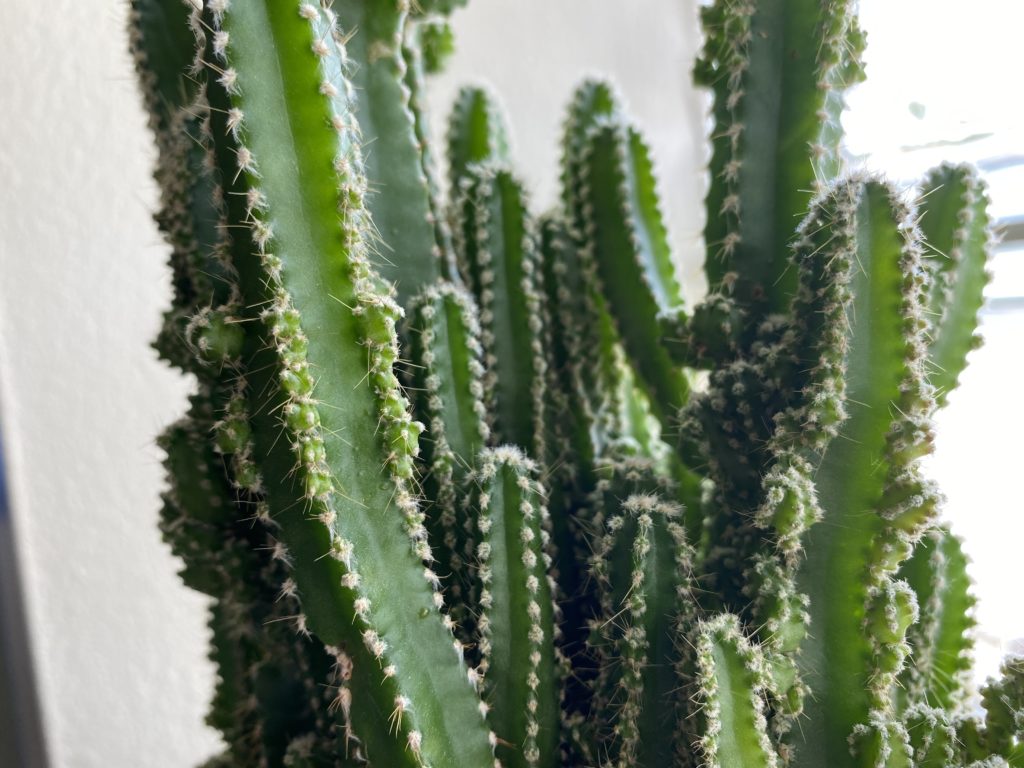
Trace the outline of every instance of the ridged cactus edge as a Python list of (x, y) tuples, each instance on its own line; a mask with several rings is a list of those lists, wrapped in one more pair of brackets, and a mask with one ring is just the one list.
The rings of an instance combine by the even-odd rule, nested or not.
[(449, 20), (459, 0), (131, 0), (129, 41), (159, 154), (157, 224), (170, 247), (173, 293), (154, 349), (196, 381), (188, 412), (159, 437), (168, 477), (159, 524), (188, 586), (208, 595), (216, 687), (208, 719), (226, 745), (208, 767), (609, 768), (991, 768), (1024, 765), (1024, 668), (1012, 658), (969, 706), (974, 602), (963, 547), (940, 519), (941, 495), (919, 466), (934, 442), (931, 425), (979, 342), (976, 329), (993, 239), (985, 185), (970, 167), (940, 165), (911, 193), (843, 166), (841, 121), (845, 89), (863, 79), (864, 36), (850, 0), (716, 0), (702, 9), (704, 43), (693, 77), (713, 95), (705, 238), (709, 294), (693, 306), (684, 303), (650, 147), (613, 85), (588, 79), (572, 94), (562, 132), (558, 204), (538, 213), (515, 169), (507, 120), (493, 92), (475, 84), (458, 92), (442, 149), (433, 147), (424, 91), (456, 43)]

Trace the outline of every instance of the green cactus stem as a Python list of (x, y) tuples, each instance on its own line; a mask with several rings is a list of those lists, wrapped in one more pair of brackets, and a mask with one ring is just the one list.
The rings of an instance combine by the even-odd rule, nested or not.
[(188, 586), (212, 596), (217, 596), (228, 591), (230, 580), (222, 558), (231, 545), (225, 538), (223, 528), (232, 522), (236, 514), (233, 490), (223, 472), (215, 472), (216, 456), (207, 438), (213, 423), (212, 399), (207, 395), (193, 395), (190, 415), (169, 427), (157, 441), (166, 454), (165, 467), (173, 482), (163, 496), (164, 505), (161, 514), (161, 529), (173, 552), (183, 559), (186, 568), (180, 574)]
[(916, 703), (944, 711), (955, 711), (965, 692), (971, 660), (974, 597), (969, 592), (970, 581), (967, 572), (967, 559), (962, 550), (960, 540), (947, 530), (938, 529), (928, 532), (915, 547), (913, 556), (902, 565), (900, 573), (914, 591), (922, 618), (908, 632), (908, 641), (912, 650), (913, 661), (907, 665), (896, 691), (898, 699), (908, 703)]
[[(803, 215), (820, 183), (835, 177), (838, 171), (839, 120), (843, 89), (863, 78), (858, 59), (864, 42), (848, 0), (811, 0), (756, 2), (719, 0), (701, 12), (706, 39), (703, 55), (695, 67), (695, 81), (713, 89), (715, 123), (712, 133), (711, 185), (706, 199), (707, 217), (705, 236), (708, 252), (705, 266), (713, 294), (733, 296), (741, 309), (758, 308), (760, 313), (785, 312), (795, 290), (796, 274), (789, 266), (788, 246), (796, 217)], [(749, 315), (748, 324), (760, 315)]]
[(694, 644), (696, 667), (694, 702), (703, 725), (703, 734), (698, 742), (701, 768), (774, 768), (780, 763), (767, 733), (764, 696), (769, 684), (767, 668), (759, 651), (742, 633), (737, 617), (729, 614), (720, 614), (698, 624)]
[(475, 166), (467, 173), (456, 209), (459, 255), (464, 267), (463, 271), (478, 303), (489, 379), (486, 385), (494, 394), (494, 443), (509, 443), (522, 447), (539, 460), (545, 459), (544, 407), (547, 363), (542, 341), (542, 310), (541, 277), (534, 221), (528, 215), (524, 189), (510, 172), (502, 168)]
[(944, 165), (932, 171), (922, 184), (919, 217), (926, 250), (926, 263), (934, 280), (928, 296), (929, 342), (928, 355), (929, 379), (936, 391), (936, 400), (939, 407), (944, 406), (948, 395), (956, 386), (960, 374), (965, 367), (968, 353), (980, 345), (981, 337), (976, 333), (977, 315), (983, 303), (983, 289), (990, 279), (985, 266), (993, 235), (986, 209), (988, 203), (986, 187), (971, 167)]
[(408, 88), (406, 60), (403, 56), (403, 31), (409, 11), (409, 3), (402, 0), (384, 0), (368, 3), (357, 0), (340, 0), (331, 5), (343, 40), (347, 67), (344, 83), (348, 89), (349, 117), (357, 121), (361, 141), (367, 148), (362, 161), (367, 183), (366, 203), (376, 236), (367, 241), (367, 256), (383, 278), (395, 284), (401, 306), (422, 288), (444, 276), (447, 262), (434, 233), (436, 213), (431, 198), (431, 186), (422, 155), (421, 135), (417, 133), (417, 115), (410, 100), (417, 95)]
[(950, 723), (946, 710), (916, 705), (908, 711), (906, 718), (906, 726), (913, 758), (913, 764), (919, 768), (944, 768), (948, 766), (963, 765), (955, 727)]
[(658, 313), (675, 311), (681, 304), (681, 298), (661, 217), (648, 148), (636, 130), (602, 118), (588, 131), (580, 160), (578, 202), (574, 205), (581, 210), (589, 249), (584, 250), (585, 258), (593, 258), (602, 292), (607, 298), (623, 342), (659, 420), (666, 429), (674, 428), (678, 411), (687, 401), (688, 381), (662, 346), (649, 341), (659, 335)]
[[(908, 211), (883, 184), (853, 180), (830, 192), (802, 225), (796, 258), (832, 261), (838, 281), (846, 283), (845, 409), (848, 416), (821, 458), (814, 477), (824, 520), (809, 530), (806, 539), (807, 558), (798, 576), (799, 588), (810, 597), (811, 624), (799, 658), (803, 677), (816, 696), (805, 701), (804, 743), (798, 746), (799, 765), (829, 764), (837, 766), (871, 764), (853, 759), (845, 741), (857, 725), (878, 733), (876, 713), (887, 711), (892, 684), (907, 651), (901, 636), (916, 615), (916, 604), (908, 587), (895, 585), (888, 579), (902, 560), (909, 556), (911, 537), (927, 518), (930, 504), (922, 494), (910, 495), (907, 509), (896, 509), (895, 499), (910, 486), (914, 460), (930, 443), (923, 418), (920, 260)], [(883, 716), (883, 739), (891, 736)]]
[[(652, 326), (652, 295), (646, 286), (652, 282), (660, 288), (660, 295), (677, 296), (678, 290), (670, 268), (665, 271), (667, 252), (646, 151), (638, 161), (632, 154), (626, 170), (638, 184), (628, 188), (637, 195), (624, 203), (626, 210), (616, 207), (611, 221), (606, 221), (594, 213), (594, 205), (588, 196), (592, 186), (588, 183), (591, 134), (603, 125), (614, 125), (623, 120), (618, 98), (607, 82), (587, 81), (576, 90), (563, 131), (562, 182), (566, 239), (545, 257), (556, 260), (549, 267), (548, 291), (559, 309), (555, 335), (562, 334), (573, 348), (579, 342), (572, 364), (587, 372), (584, 389), (573, 396), (585, 396), (594, 419), (590, 429), (598, 454), (613, 440), (632, 436), (642, 446), (661, 450), (643, 411), (651, 411), (662, 422), (661, 432), (674, 433), (676, 425), (670, 419), (688, 389), (683, 373), (673, 367), (659, 345), (640, 345), (638, 336), (634, 335), (632, 349), (622, 330), (627, 326), (635, 332), (646, 323), (648, 330), (656, 330), (656, 321)], [(614, 295), (603, 289), (597, 253), (609, 253), (608, 261), (637, 259), (647, 267), (644, 277), (629, 276), (624, 290), (616, 285)], [(652, 384), (676, 390), (675, 406), (663, 408)], [(623, 297), (626, 289), (638, 285), (644, 311), (625, 303), (636, 296)], [(591, 229), (599, 219), (610, 230), (599, 243)], [(600, 205), (615, 207), (616, 190), (608, 189), (608, 195), (597, 195)], [(643, 362), (638, 365), (639, 379), (630, 368), (623, 350)], [(629, 240), (623, 248), (622, 236)]]
[(223, 259), (222, 217), (214, 201), (216, 183), (207, 165), (208, 154), (196, 138), (202, 130), (202, 114), (190, 114), (191, 110), (183, 106), (170, 120), (177, 133), (164, 139), (161, 160), (155, 175), (161, 187), (161, 206), (155, 218), (171, 247), (171, 265), (174, 294), (170, 308), (165, 312), (163, 325), (154, 346), (163, 359), (179, 368), (208, 378), (211, 371), (201, 372), (213, 361), (196, 358), (195, 344), (200, 339), (190, 337), (192, 331), (201, 330), (195, 316), (202, 310), (211, 313), (224, 310), (229, 316), (233, 311), (233, 280)]
[(1018, 657), (1009, 659), (1003, 663), (1000, 677), (989, 682), (982, 691), (982, 700), (985, 713), (984, 744), (991, 753), (1005, 757), (1012, 766), (1020, 765), (1024, 754), (1024, 660)]
[(168, 0), (131, 0), (129, 12), (129, 47), (132, 54), (149, 118), (149, 123), (161, 151), (165, 151), (168, 142), (173, 143), (181, 139), (180, 129), (172, 124), (181, 109), (190, 105), (196, 96), (196, 82), (186, 75), (193, 62), (193, 36), (189, 26), (190, 11), (187, 4)]
[(240, 763), (256, 762), (274, 764), (280, 761), (289, 740), (299, 733), (328, 744), (333, 751), (338, 745), (320, 676), (311, 672), (316, 659), (326, 659), (322, 645), (315, 639), (294, 632), (292, 617), (296, 607), (287, 592), (280, 551), (273, 535), (273, 524), (260, 510), (261, 504), (243, 498), (244, 490), (230, 488), (229, 475), (219, 470), (221, 462), (211, 456), (215, 446), (207, 437), (214, 429), (210, 396), (196, 395), (189, 418), (171, 426), (160, 442), (167, 454), (169, 472), (177, 481), (166, 495), (162, 527), (168, 540), (186, 563), (181, 575), (187, 584), (216, 598), (211, 614), (214, 647), (211, 656), (218, 668), (218, 682), (208, 722), (222, 730), (232, 755)]
[(516, 447), (503, 446), (481, 452), (472, 478), (473, 494), (470, 503), (475, 522), (475, 606), (479, 657), (488, 719), (498, 739), (497, 757), (502, 764), (513, 768), (557, 765), (559, 730), (559, 687), (556, 679), (553, 586), (551, 579), (550, 524), (544, 504), (544, 490), (537, 477), (538, 468)]
[(569, 217), (568, 223), (575, 238), (581, 242), (586, 228), (586, 222), (578, 193), (582, 180), (583, 157), (587, 135), (601, 118), (612, 118), (620, 109), (621, 100), (610, 83), (599, 80), (586, 80), (577, 88), (573, 95), (563, 127), (561, 172), (562, 190), (562, 200)]
[[(559, 573), (559, 585), (571, 599), (563, 607), (562, 649), (573, 662), (572, 677), (567, 681), (566, 726), (576, 762), (590, 763), (598, 760), (598, 746), (607, 743), (614, 746), (618, 742), (603, 729), (599, 734), (594, 727), (594, 719), (608, 711), (608, 684), (598, 686), (600, 676), (610, 683), (618, 678), (611, 675), (613, 665), (607, 653), (615, 639), (606, 640), (604, 622), (610, 614), (602, 603), (607, 598), (608, 564), (605, 558), (595, 559), (595, 553), (613, 543), (615, 539), (609, 538), (608, 519), (621, 514), (623, 501), (634, 496), (658, 499), (675, 499), (677, 489), (670, 478), (662, 474), (651, 459), (622, 451), (611, 450), (596, 461), (592, 489), (584, 501), (577, 501), (567, 515), (568, 536), (566, 541), (559, 540), (559, 555), (567, 554), (576, 565), (570, 570)], [(676, 508), (668, 501), (660, 501), (659, 509), (672, 511), (673, 532), (682, 521)], [(628, 532), (617, 540), (624, 547), (628, 541)], [(653, 515), (659, 522), (663, 516)]]
[(573, 481), (584, 495), (591, 486), (596, 458), (619, 432), (617, 400), (621, 391), (621, 369), (617, 363), (616, 336), (600, 295), (584, 271), (577, 248), (564, 221), (559, 217), (543, 219), (541, 227), (542, 283), (548, 309), (550, 389), (554, 398), (555, 413), (564, 413), (565, 417), (553, 420), (556, 433), (553, 455), (567, 457)]
[[(214, 4), (202, 20), (212, 31), (208, 94), (227, 108), (215, 111), (225, 122), (211, 130), (224, 177), (245, 185), (241, 199), (249, 208), (241, 215), (234, 264), (248, 311), (246, 354), (254, 457), (302, 604), (299, 626), (309, 626), (339, 659), (353, 658), (351, 721), (368, 754), (391, 765), (423, 765), (453, 757), (467, 764), (487, 764), (491, 749), (465, 667), (451, 661), (462, 654), (438, 613), (441, 602), (421, 515), (409, 488), (420, 425), (412, 421), (392, 368), (398, 356), (394, 325), (401, 313), (370, 267), (366, 232), (365, 186), (348, 93), (342, 35), (330, 13), (310, 5)], [(309, 327), (327, 330), (325, 334), (306, 334)]]
[(686, 750), (678, 723), (683, 711), (676, 693), (681, 683), (675, 673), (680, 663), (679, 633), (686, 620), (692, 618), (695, 603), (690, 593), (693, 551), (686, 543), (680, 508), (653, 495), (631, 495), (622, 502), (621, 512), (609, 518), (592, 560), (592, 571), (602, 590), (602, 613), (596, 625), (595, 643), (601, 659), (594, 706), (601, 716), (594, 731), (605, 731), (601, 751), (610, 766), (658, 766), (671, 764), (676, 755)]
[(477, 455), (490, 438), (486, 403), (491, 399), (484, 387), (486, 379), (476, 304), (465, 289), (448, 282), (429, 287), (411, 301), (407, 335), (410, 342), (410, 378), (416, 413), (427, 426), (423, 438), (421, 485), (427, 501), (427, 525), (432, 545), (439, 560), (449, 571), (448, 595), (451, 602), (450, 613), (457, 626), (466, 621), (468, 573), (465, 567), (468, 542), (465, 519), (458, 500)]
[[(430, 41), (435, 41), (434, 50), (442, 44), (436, 40), (438, 26), (450, 31), (447, 23), (410, 16), (405, 21), (402, 49), (402, 55), (405, 68), (404, 85), (408, 95), (408, 106), (413, 116), (413, 127), (421, 162), (422, 172), (427, 184), (430, 222), (434, 225), (435, 242), (440, 254), (442, 275), (448, 280), (458, 280), (458, 273), (450, 230), (445, 212), (438, 181), (437, 159), (431, 149), (430, 129), (426, 105), (426, 76), (440, 66), (438, 59), (444, 53), (436, 49), (431, 55)], [(436, 60), (430, 61), (431, 56)]]
[(442, 71), (445, 65), (455, 50), (455, 39), (451, 25), (447, 20), (429, 19), (419, 23), (419, 40), (417, 46), (422, 53), (423, 65), (426, 74), (436, 74)]
[(453, 105), (448, 125), (447, 142), (450, 186), (451, 190), (458, 190), (470, 166), (482, 164), (499, 165), (508, 163), (510, 158), (509, 142), (505, 116), (494, 95), (484, 87), (466, 87), (460, 90)]

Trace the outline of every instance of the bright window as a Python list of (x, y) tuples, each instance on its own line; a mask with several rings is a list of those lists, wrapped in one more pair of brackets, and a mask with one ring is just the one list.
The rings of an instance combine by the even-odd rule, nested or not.
[(995, 0), (974, 0), (966, 12), (963, 4), (933, 0), (861, 0), (861, 17), (868, 34), (868, 82), (851, 94), (846, 124), (849, 151), (870, 169), (884, 170), (893, 180), (910, 182), (942, 160), (975, 162), (989, 183), (994, 216), (1004, 225), (1004, 242), (995, 256), (981, 327), (986, 345), (972, 356), (957, 392), (937, 418), (937, 450), (926, 466), (948, 498), (943, 515), (965, 540), (977, 597), (977, 680), (994, 674), (1004, 653), (1024, 653), (1024, 602), (1021, 547), (1024, 543), (1024, 497), (1019, 482), (1024, 466), (1024, 409), (1020, 405), (1024, 365), (1024, 101), (1018, 96), (1022, 72), (1019, 30), (1024, 27), (1024, 4)]

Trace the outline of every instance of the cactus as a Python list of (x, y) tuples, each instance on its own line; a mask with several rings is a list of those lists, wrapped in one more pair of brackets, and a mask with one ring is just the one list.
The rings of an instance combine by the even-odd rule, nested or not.
[(916, 203), (882, 181), (843, 169), (840, 147), (844, 88), (862, 79), (863, 36), (848, 0), (718, 0), (703, 10), (705, 45), (694, 75), (714, 96), (706, 236), (709, 295), (694, 307), (683, 304), (647, 141), (610, 84), (589, 79), (573, 95), (563, 131), (560, 203), (539, 216), (514, 172), (503, 110), (487, 88), (464, 88), (449, 120), (446, 169), (431, 146), (422, 90), (455, 44), (446, 18), (460, 2), (252, 0), (132, 0), (131, 43), (160, 156), (155, 175), (163, 191), (157, 223), (170, 245), (174, 292), (155, 349), (197, 382), (188, 413), (160, 437), (169, 477), (160, 526), (189, 586), (209, 595), (217, 687), (209, 718), (228, 746), (209, 766), (394, 766), (454, 768), (586, 766), (862, 768), (1024, 765), (1024, 672), (1015, 659), (983, 690), (980, 716), (966, 707), (973, 604), (962, 549), (939, 520), (940, 495), (918, 468), (932, 444), (930, 416), (945, 403), (974, 346), (991, 233), (984, 185), (970, 168), (943, 165), (923, 180)]

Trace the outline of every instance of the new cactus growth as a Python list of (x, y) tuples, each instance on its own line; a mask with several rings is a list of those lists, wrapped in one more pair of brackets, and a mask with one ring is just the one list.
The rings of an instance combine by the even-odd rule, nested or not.
[(982, 692), (982, 716), (965, 707), (972, 603), (961, 545), (937, 520), (940, 497), (917, 466), (931, 446), (930, 414), (946, 401), (973, 347), (991, 232), (984, 186), (971, 169), (944, 165), (926, 177), (913, 202), (884, 182), (842, 169), (839, 120), (845, 87), (860, 80), (864, 37), (847, 0), (719, 0), (703, 10), (705, 48), (694, 74), (715, 95), (706, 236), (709, 295), (694, 307), (684, 307), (647, 143), (608, 83), (587, 80), (574, 94), (564, 127), (560, 204), (538, 217), (513, 170), (502, 110), (487, 89), (464, 88), (449, 123), (445, 174), (429, 141), (422, 89), (451, 49), (450, 2), (258, 0), (132, 0), (132, 45), (161, 158), (155, 175), (164, 190), (157, 222), (171, 247), (174, 294), (155, 348), (198, 382), (188, 414), (161, 437), (169, 478), (161, 525), (188, 585), (213, 597), (210, 624), (219, 679), (209, 719), (228, 746), (209, 766), (546, 767), (561, 766), (871, 768), (1024, 765), (1024, 670), (1014, 659)]

